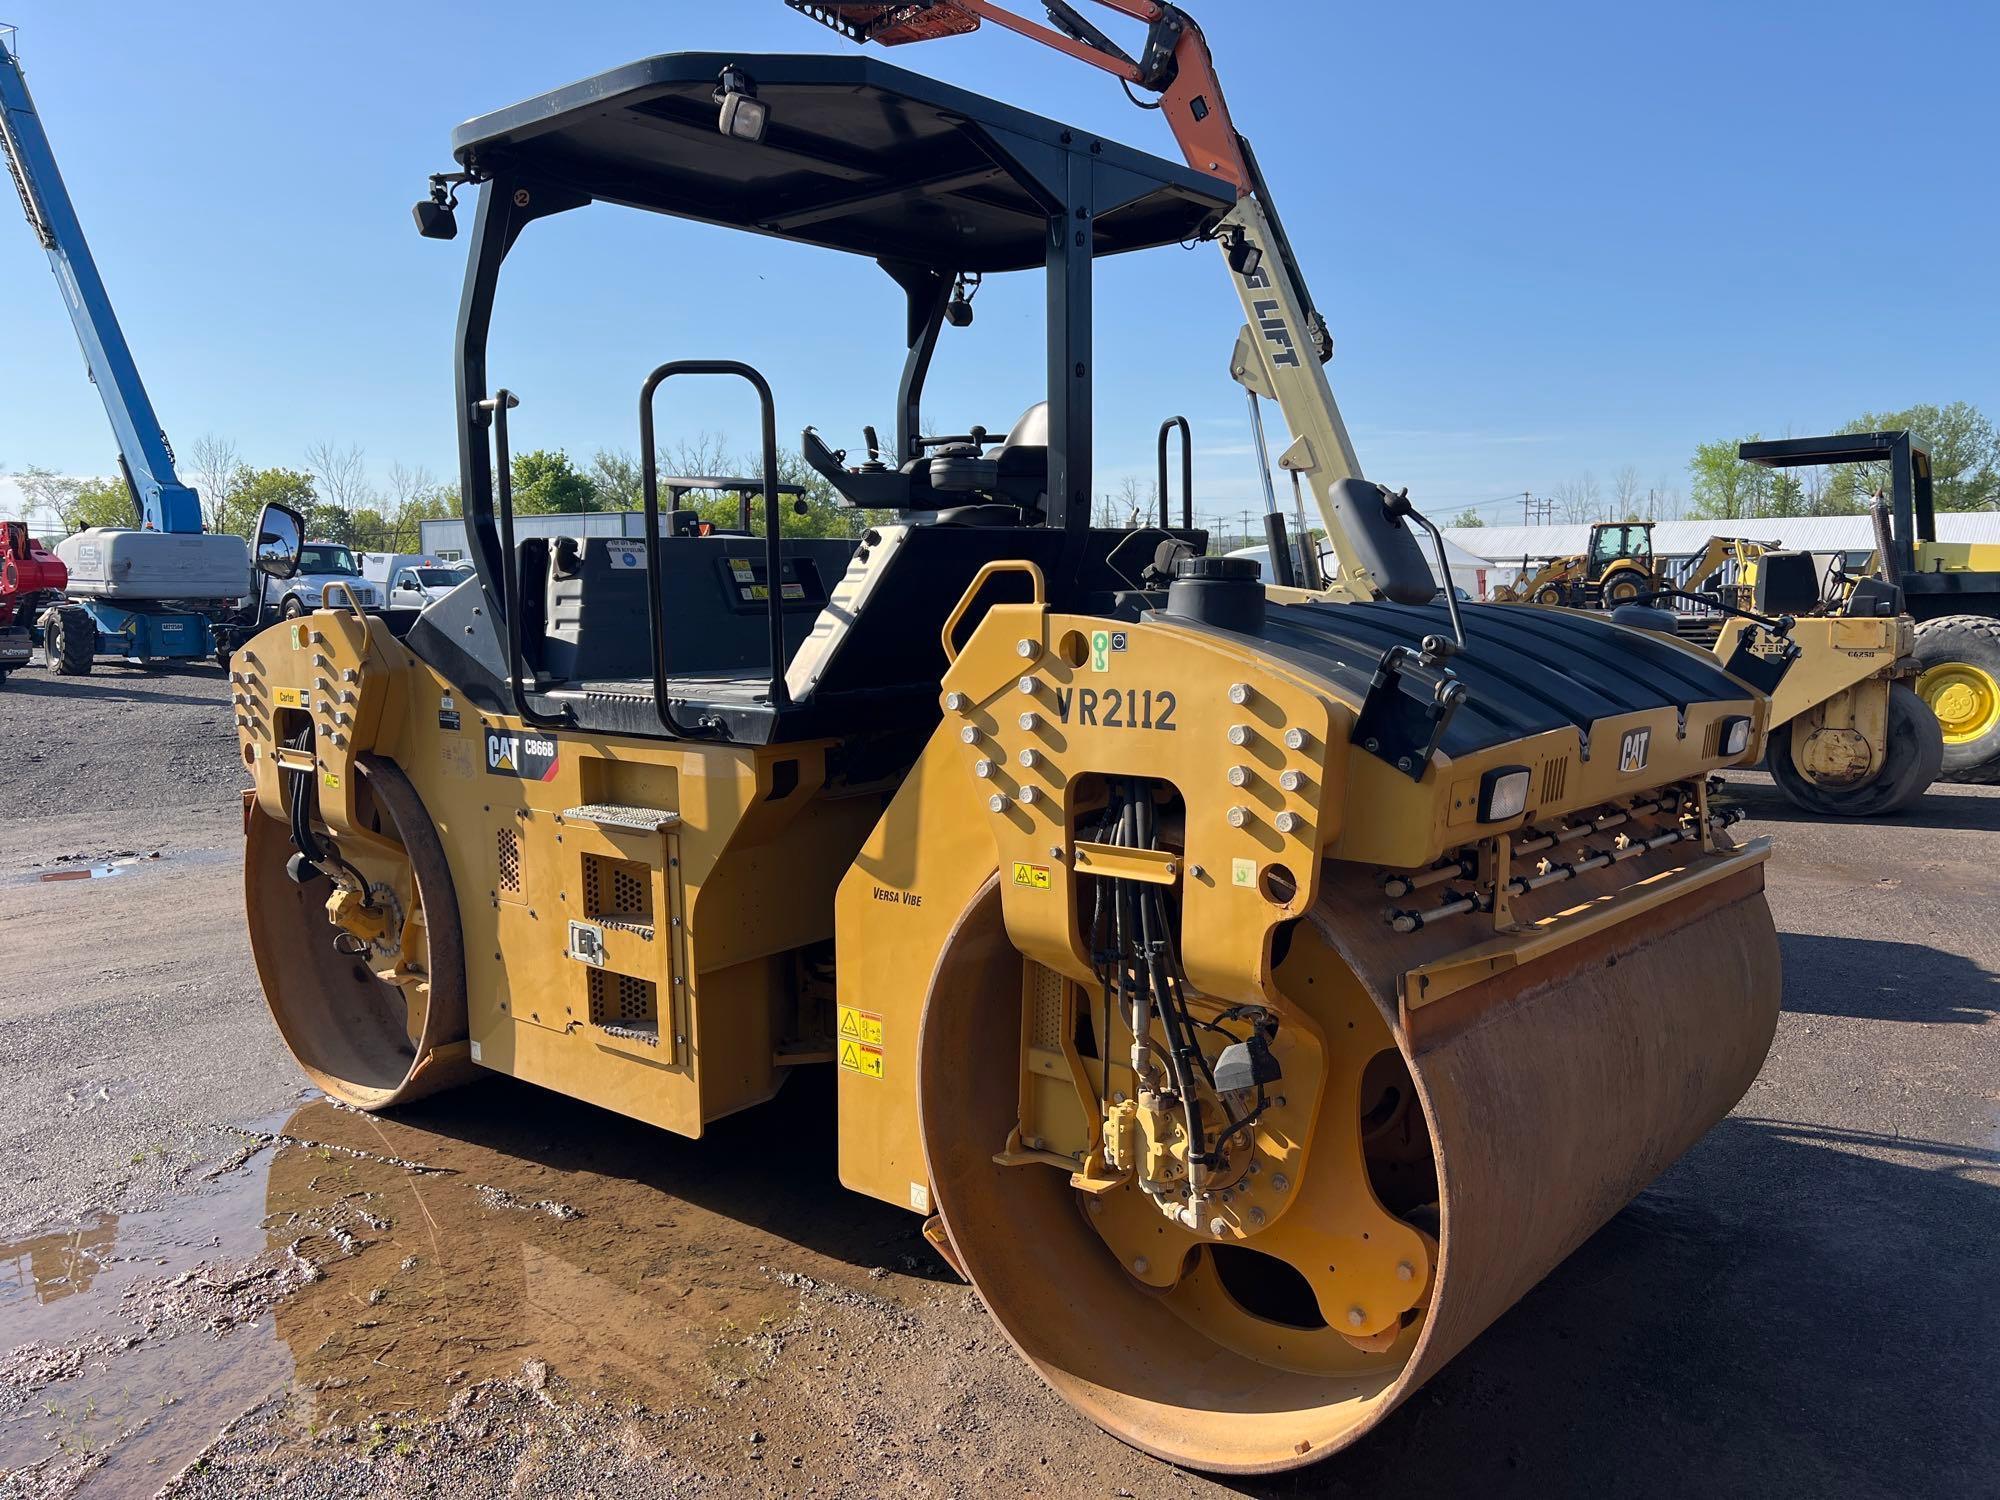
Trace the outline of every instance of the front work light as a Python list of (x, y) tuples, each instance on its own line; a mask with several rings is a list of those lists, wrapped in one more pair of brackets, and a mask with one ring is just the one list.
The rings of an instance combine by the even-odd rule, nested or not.
[(1733, 758), (1744, 753), (1749, 747), (1752, 722), (1748, 716), (1732, 716), (1721, 721), (1719, 736), (1719, 752), (1724, 756)]
[(1478, 820), (1483, 823), (1505, 821), (1519, 816), (1525, 811), (1531, 783), (1531, 771), (1528, 767), (1504, 766), (1488, 770), (1481, 778), (1478, 805)]
[(455, 213), (449, 204), (431, 200), (417, 202), (414, 208), (415, 221), (420, 235), (426, 239), (451, 240), (455, 238), (457, 231)]
[(1234, 273), (1246, 279), (1255, 278), (1259, 273), (1263, 256), (1262, 250), (1248, 239), (1241, 229), (1232, 227), (1225, 236), (1225, 247), (1227, 262)]
[(734, 67), (724, 70), (714, 96), (719, 105), (719, 130), (724, 136), (754, 143), (763, 140), (769, 121), (769, 106), (757, 98), (755, 83), (748, 74)]

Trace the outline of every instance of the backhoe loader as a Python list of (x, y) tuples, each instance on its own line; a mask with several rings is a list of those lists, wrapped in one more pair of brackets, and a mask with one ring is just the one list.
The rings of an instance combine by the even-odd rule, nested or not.
[[(273, 1017), (310, 1078), (337, 1100), (376, 1111), (497, 1071), (685, 1136), (768, 1099), (801, 1067), (833, 1069), (842, 1182), (913, 1213), (1032, 1366), (1077, 1410), (1147, 1452), (1217, 1472), (1273, 1472), (1312, 1462), (1365, 1434), (1719, 1120), (1751, 1084), (1774, 1034), (1778, 946), (1763, 892), (1766, 840), (1736, 841), (1711, 797), (1713, 774), (1762, 751), (1771, 700), (1691, 647), (1593, 615), (1437, 603), (1407, 496), (1363, 477), (1327, 379), (1330, 340), (1192, 19), (1172, 5), (1114, 0), (1145, 32), (1131, 55), (1061, 3), (1049, 28), (976, 0), (795, 7), (861, 40), (896, 44), (1000, 23), (1110, 73), (1164, 112), (1185, 165), (860, 55), (658, 55), (464, 124), (416, 219), (432, 239), (457, 235), (460, 194), (475, 194), (456, 353), (462, 492), (477, 576), (427, 607), (403, 640), (353, 608), (325, 608), (252, 638), (232, 672), (244, 763), (248, 928)], [(870, 523), (857, 543), (784, 536), (775, 394), (825, 377), (704, 356), (636, 371), (644, 540), (515, 538), (509, 438), (535, 406), (489, 371), (488, 336), (506, 257), (525, 232), (594, 201), (874, 259), (902, 293), (904, 360), (889, 437), (850, 457), (807, 428), (803, 456)], [(1199, 242), (1219, 249), (1246, 319), (1230, 371), (1287, 424), (1285, 455), (1339, 554), (1327, 598), (1270, 591), (1189, 525), (1092, 525), (1094, 339), (1094, 263)], [(654, 400), (694, 379), (733, 380), (756, 403), (762, 450), (759, 535), (699, 534), (660, 516)], [(918, 415), (939, 341), (968, 338), (969, 284), (1015, 272), (1046, 288), (1046, 388), (1015, 393), (1012, 426), (930, 435)], [(258, 540), (259, 567), (282, 576), (300, 541), (296, 518), (275, 512)], [(712, 262), (682, 295), (713, 299), (729, 268)]]
[(1494, 602), (1582, 608), (1614, 608), (1653, 593), (1663, 581), (1654, 553), (1651, 522), (1624, 521), (1593, 524), (1585, 553), (1555, 558), (1516, 582), (1499, 586), (1494, 592)]

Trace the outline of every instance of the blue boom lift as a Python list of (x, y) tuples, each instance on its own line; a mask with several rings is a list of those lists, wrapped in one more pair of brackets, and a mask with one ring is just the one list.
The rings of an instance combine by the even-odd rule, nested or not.
[(28, 89), (14, 46), (14, 28), (0, 26), (0, 145), (30, 224), (46, 251), (119, 445), (121, 471), (134, 502), (136, 526), (90, 528), (60, 543), (56, 552), (68, 569), (68, 597), (45, 611), (35, 623), (51, 671), (86, 674), (100, 653), (138, 664), (177, 659), (226, 658), (235, 631), (225, 622), (251, 587), (248, 547), (239, 537), (204, 532), (197, 492), (179, 481), (171, 450), (118, 323)]

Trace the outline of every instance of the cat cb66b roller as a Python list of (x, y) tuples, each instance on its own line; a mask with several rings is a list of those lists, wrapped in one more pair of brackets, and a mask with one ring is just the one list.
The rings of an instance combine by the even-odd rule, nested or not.
[[(1147, 29), (1135, 57), (1058, 4), (1056, 32), (969, 0), (939, 5), (798, 6), (861, 40), (910, 41), (997, 19), (1101, 66), (1162, 105), (1186, 161), (1164, 160), (860, 54), (655, 56), (465, 124), (417, 219), (428, 236), (469, 242), (456, 352), (464, 513), (477, 575), (427, 608), (403, 640), (351, 608), (326, 608), (253, 637), (234, 662), (236, 724), (255, 788), (246, 808), (248, 922), (274, 1017), (310, 1077), (337, 1099), (378, 1110), (495, 1070), (686, 1136), (772, 1097), (799, 1067), (833, 1069), (842, 1181), (914, 1213), (1031, 1364), (1080, 1412), (1155, 1455), (1219, 1471), (1272, 1471), (1316, 1460), (1371, 1428), (1715, 1123), (1748, 1087), (1772, 1037), (1779, 983), (1760, 841), (1736, 844), (1710, 800), (1713, 772), (1761, 753), (1769, 699), (1675, 639), (1582, 615), (1439, 603), (1407, 498), (1363, 476), (1328, 386), (1329, 337), (1191, 20), (1173, 7), (1119, 0)], [(533, 371), (491, 370), (487, 341), (510, 250), (539, 223), (594, 203), (691, 220), (877, 263), (886, 307), (827, 307), (828, 331), (903, 339), (902, 372), (876, 429), (846, 452), (806, 427), (802, 458), (857, 517), (854, 541), (786, 536), (777, 406), (803, 406), (850, 373), (804, 359), (762, 372), (708, 349), (629, 371), (646, 501), (641, 539), (516, 534), (509, 443), (542, 444)], [(1189, 506), (1112, 529), (1092, 524), (1095, 346), (1139, 340), (1160, 360), (1186, 357), (1171, 304), (1135, 324), (1091, 315), (1099, 262), (1209, 242), (1245, 316), (1229, 371), (1287, 429), (1280, 459), (1336, 545), (1338, 574), (1269, 589), (1206, 551)], [(731, 527), (658, 503), (697, 478), (656, 473), (657, 419), (694, 381), (731, 382), (761, 426), (762, 474), (698, 479), (759, 497)], [(948, 418), (923, 401), (934, 353), (979, 359), (978, 287), (1009, 272), (1046, 289), (1046, 375)], [(730, 297), (754, 321), (758, 282), (698, 253), (637, 291), (640, 303)], [(283, 574), (299, 541), (295, 519), (275, 510), (260, 529), (259, 566)]]

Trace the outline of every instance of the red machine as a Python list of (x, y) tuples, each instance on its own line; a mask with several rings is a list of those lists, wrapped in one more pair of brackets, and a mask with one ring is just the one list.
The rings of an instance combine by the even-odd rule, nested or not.
[(30, 628), (42, 607), (59, 597), (67, 584), (67, 570), (61, 562), (30, 535), (25, 521), (0, 521), (0, 681), (14, 668), (26, 664), (33, 650)]

